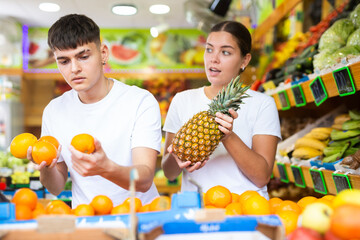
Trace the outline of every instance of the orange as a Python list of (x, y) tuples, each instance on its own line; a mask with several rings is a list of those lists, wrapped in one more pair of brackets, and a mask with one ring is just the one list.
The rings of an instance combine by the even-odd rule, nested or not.
[(243, 201), (242, 208), (243, 214), (250, 215), (265, 215), (270, 214), (270, 206), (269, 201), (262, 196), (258, 195), (254, 195)]
[(23, 158), (21, 159), (27, 158), (27, 151), (29, 147), (34, 145), (37, 141), (37, 139), (33, 134), (29, 133), (23, 133), (14, 137), (10, 145), (10, 151), (12, 154), (14, 156), (18, 158)]
[(142, 205), (142, 206), (139, 210), (139, 212), (149, 212), (150, 210), (150, 204), (144, 204), (146, 205)]
[(43, 141), (48, 142), (52, 144), (56, 147), (57, 150), (59, 146), (60, 145), (58, 141), (55, 137), (51, 136), (43, 136), (37, 141)]
[(90, 204), (94, 209), (96, 215), (103, 215), (110, 214), (111, 211), (113, 207), (113, 203), (111, 199), (108, 197), (104, 195), (96, 195), (92, 200)]
[(36, 219), (38, 216), (45, 215), (46, 213), (45, 209), (43, 208), (34, 208), (36, 209), (32, 211), (32, 218)]
[(283, 200), (277, 197), (274, 197), (269, 199), (270, 211), (271, 214), (275, 214), (275, 211), (276, 209), (280, 204)]
[(246, 200), (250, 197), (254, 195), (259, 196), (261, 195), (256, 191), (252, 190), (248, 190), (246, 191), (241, 194), (240, 194), (238, 202), (242, 203), (242, 205), (245, 201)]
[(212, 208), (210, 209), (214, 208), (218, 208), (217, 207), (210, 205), (205, 205), (204, 209), (205, 208)]
[(325, 204), (332, 208), (333, 208), (332, 201), (329, 200), (324, 198), (319, 198), (321, 199), (317, 199), (316, 202), (320, 202)]
[(16, 205), (25, 205), (29, 207), (31, 211), (34, 210), (37, 204), (38, 198), (35, 192), (32, 190), (28, 188), (19, 188), (15, 193), (12, 199), (12, 202)]
[(218, 185), (208, 189), (205, 195), (207, 205), (212, 205), (219, 208), (224, 208), (229, 204), (232, 202), (232, 195), (230, 191), (230, 190), (225, 187)]
[(46, 206), (45, 210), (47, 214), (60, 214), (58, 215), (67, 214), (71, 214), (71, 208), (64, 202), (60, 200), (53, 200)]
[(125, 203), (124, 203), (122, 204), (121, 204), (117, 206), (116, 206), (111, 210), (111, 214), (113, 215), (120, 214), (126, 214), (130, 213), (130, 205), (129, 205)]
[(232, 197), (232, 202), (238, 202), (239, 200), (240, 195), (236, 193), (231, 193)]
[(28, 220), (32, 219), (32, 211), (29, 206), (25, 205), (20, 205), (20, 204), (15, 206), (15, 216), (16, 220)]
[(94, 152), (95, 148), (94, 142), (94, 138), (90, 135), (85, 133), (81, 134), (79, 134), (73, 137), (71, 143), (72, 146), (77, 150), (84, 153), (89, 154)]
[(281, 212), (278, 215), (281, 221), (284, 226), (285, 230), (285, 234), (288, 235), (292, 232), (297, 228), (297, 225), (299, 214), (293, 211), (286, 210)]
[(352, 204), (344, 204), (334, 209), (330, 222), (330, 231), (339, 238), (346, 240), (351, 239), (355, 240), (356, 239), (360, 239), (360, 206)]
[(317, 201), (317, 198), (313, 196), (306, 196), (302, 198), (297, 202), (298, 206), (300, 206), (300, 207), (303, 211), (308, 204), (309, 206), (309, 204), (314, 202)]
[(42, 203), (38, 202), (37, 203), (37, 204), (35, 208), (35, 210), (41, 208), (41, 209), (45, 209), (44, 205)]
[(242, 213), (242, 207), (241, 203), (235, 202), (233, 202), (229, 204), (225, 207), (226, 213), (225, 211), (226, 215), (241, 215)]
[[(135, 202), (134, 200), (135, 204), (135, 212), (138, 212), (142, 206), (142, 203), (140, 199), (136, 197), (134, 198)], [(130, 204), (131, 200), (130, 197), (128, 198), (122, 203), (128, 205), (129, 210), (130, 208)]]
[(169, 210), (171, 207), (171, 201), (169, 197), (167, 196), (160, 196), (156, 198), (150, 203), (149, 210), (152, 211), (162, 211)]
[(302, 211), (301, 207), (296, 203), (290, 200), (283, 200), (275, 210), (275, 214), (279, 214), (282, 211), (293, 211), (298, 214), (300, 214)]
[(45, 161), (48, 167), (57, 156), (57, 151), (56, 147), (52, 144), (48, 142), (43, 141), (39, 141), (35, 143), (32, 150), (32, 157), (35, 163), (40, 164), (44, 161)]
[(324, 196), (320, 198), (325, 199), (332, 201), (334, 200), (335, 196), (336, 195), (331, 195), (327, 194), (329, 195), (324, 195)]
[(94, 216), (95, 214), (95, 212), (92, 206), (88, 204), (79, 204), (74, 210), (73, 208), (72, 214), (76, 215), (77, 216)]

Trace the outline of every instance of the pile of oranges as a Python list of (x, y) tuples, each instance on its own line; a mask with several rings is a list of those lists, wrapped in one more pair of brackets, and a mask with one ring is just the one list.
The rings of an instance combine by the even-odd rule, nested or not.
[[(41, 215), (50, 214), (72, 214), (78, 216), (89, 216), (113, 214), (128, 214), (130, 211), (130, 198), (128, 198), (121, 204), (117, 206), (113, 206), (113, 202), (109, 197), (102, 195), (95, 196), (89, 204), (81, 204), (72, 210), (63, 200), (54, 200), (50, 202), (45, 206), (39, 202), (36, 193), (32, 190), (28, 188), (21, 188), (16, 191), (11, 201), (11, 202), (15, 204), (15, 214), (16, 220), (27, 220), (34, 219)], [(139, 198), (135, 198), (135, 211), (138, 212), (163, 211), (171, 209), (171, 199), (167, 196), (159, 196), (149, 203), (143, 205)]]

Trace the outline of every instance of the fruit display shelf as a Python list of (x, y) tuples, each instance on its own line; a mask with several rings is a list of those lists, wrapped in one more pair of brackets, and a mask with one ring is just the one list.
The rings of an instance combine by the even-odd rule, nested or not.
[[(360, 175), (352, 174), (347, 172), (335, 171), (327, 169), (323, 166), (316, 166), (314, 163), (313, 166), (305, 166), (298, 164), (284, 163), (277, 161), (274, 166), (273, 172), (273, 176), (279, 178), (284, 182), (293, 182), (298, 186), (314, 188), (315, 191), (320, 193), (327, 194), (331, 194), (336, 195), (342, 189), (349, 187), (345, 184), (348, 182), (343, 182), (344, 179), (336, 178), (334, 179), (333, 175), (347, 176), (349, 186), (354, 189), (360, 189)], [(311, 173), (315, 171), (315, 174)]]
[[(312, 103), (316, 100), (320, 100), (315, 102), (318, 107), (322, 102), (329, 98), (339, 96), (344, 96), (352, 94), (360, 90), (360, 60), (357, 59), (357, 61), (347, 65), (345, 64), (340, 64), (331, 71), (327, 71), (326, 73), (314, 74), (307, 80), (302, 82), (296, 83), (291, 83), (285, 86), (280, 89), (276, 89), (276, 92), (271, 94), (275, 101), (277, 106), (278, 110), (287, 110), (293, 107), (303, 106), (308, 103)], [(323, 94), (316, 96), (315, 90), (312, 90), (312, 86), (315, 86), (314, 81), (318, 79), (319, 77), (322, 82), (318, 86), (323, 86), (324, 90)], [(353, 79), (343, 83), (347, 86), (339, 86), (340, 80), (336, 81), (334, 77), (334, 73), (342, 74), (341, 78), (347, 77), (344, 79), (349, 79), (349, 75)], [(349, 87), (348, 83), (353, 92), (351, 93), (346, 93), (342, 92), (343, 89)], [(297, 94), (293, 88), (298, 86), (302, 87)], [(301, 100), (297, 103), (295, 99), (297, 97), (301, 99), (303, 95), (303, 102), (304, 103), (300, 104)], [(315, 93), (315, 97), (319, 97), (319, 99), (313, 98)], [(354, 85), (351, 87), (351, 81)], [(347, 72), (346, 66), (349, 70)], [(340, 89), (339, 91), (338, 86)]]
[[(285, 239), (284, 230), (278, 215), (240, 216), (225, 216), (225, 209), (208, 209), (200, 208), (201, 204), (201, 196), (196, 192), (184, 192), (172, 195), (171, 209), (167, 211), (163, 211), (143, 213), (137, 213), (137, 232), (146, 237), (140, 239), (157, 239), (161, 240), (172, 239), (191, 239), (224, 239), (225, 236), (232, 239), (258, 239), (262, 240), (273, 239), (281, 240)], [(77, 217), (69, 215), (59, 216), (41, 216), (37, 220), (15, 221), (15, 206), (11, 203), (0, 203), (0, 238), (4, 240), (15, 239), (61, 239), (131, 239), (119, 237), (130, 233), (132, 216), (128, 214), (109, 215), (86, 217)], [(157, 233), (156, 238), (150, 235)]]

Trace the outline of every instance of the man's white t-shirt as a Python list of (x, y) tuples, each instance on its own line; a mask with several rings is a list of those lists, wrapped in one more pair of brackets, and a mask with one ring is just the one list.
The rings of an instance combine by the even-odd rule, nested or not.
[[(267, 187), (259, 188), (250, 181), (242, 172), (238, 167), (221, 142), (215, 150), (204, 167), (191, 173), (185, 170), (183, 171), (181, 191), (196, 191), (197, 187), (187, 180), (189, 176), (202, 187), (202, 191), (205, 192), (210, 188), (217, 185), (221, 185), (228, 188), (232, 192), (240, 194), (247, 190), (253, 190), (257, 191), (263, 196), (268, 198)], [(252, 146), (252, 140), (253, 136), (258, 134), (265, 135), (274, 135), (281, 139), (279, 116), (273, 97), (248, 89), (247, 93), (250, 97), (244, 99), (237, 112), (239, 116), (234, 122), (233, 130), (250, 149)], [(188, 90), (176, 94), (171, 103), (165, 122), (163, 129), (165, 132), (175, 133), (195, 114), (201, 111), (208, 110), (211, 100), (207, 98), (204, 91), (204, 87), (201, 88)]]
[[(132, 166), (132, 156), (131, 149), (138, 147), (145, 147), (154, 149), (160, 152), (161, 140), (162, 136), (161, 131), (161, 120), (159, 106), (155, 98), (147, 91), (134, 86), (130, 86), (113, 79), (114, 84), (110, 92), (101, 100), (92, 104), (84, 104), (79, 100), (77, 92), (73, 90), (66, 92), (61, 96), (54, 99), (44, 108), (42, 123), (42, 136), (49, 135), (56, 137), (62, 146), (61, 156), (59, 161), (65, 161), (72, 181), (72, 207), (75, 208), (78, 204), (85, 203), (90, 203), (93, 198), (97, 195), (105, 195), (111, 198), (115, 206), (123, 202), (129, 195), (128, 191), (100, 176), (81, 177), (72, 167), (70, 151), (68, 149), (72, 139), (76, 135), (82, 133), (87, 133), (99, 140), (108, 158), (122, 166)], [(159, 195), (153, 182), (150, 189), (146, 193), (137, 192), (136, 196), (140, 198), (144, 204), (148, 203)]]

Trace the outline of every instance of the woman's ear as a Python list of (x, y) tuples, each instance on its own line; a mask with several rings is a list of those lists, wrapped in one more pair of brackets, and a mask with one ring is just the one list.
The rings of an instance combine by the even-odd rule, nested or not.
[(244, 56), (243, 61), (241, 65), (241, 68), (244, 69), (246, 68), (249, 63), (251, 59), (251, 55), (252, 54), (248, 53)]

